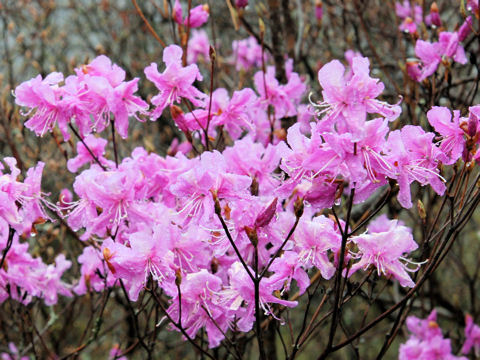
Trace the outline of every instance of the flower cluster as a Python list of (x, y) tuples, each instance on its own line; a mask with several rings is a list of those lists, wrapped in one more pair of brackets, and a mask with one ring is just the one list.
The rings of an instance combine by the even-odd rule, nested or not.
[(106, 56), (99, 56), (89, 64), (75, 69), (76, 75), (71, 75), (64, 79), (63, 74), (55, 72), (42, 79), (41, 75), (19, 85), (15, 90), (16, 103), (30, 109), (25, 115), (29, 115), (34, 110), (33, 116), (26, 122), (25, 126), (40, 136), (53, 129), (57, 122), (65, 141), (70, 138), (68, 126), (73, 122), (78, 128), (83, 137), (91, 133), (103, 131), (110, 121), (114, 121), (115, 127), (122, 137), (126, 139), (128, 132), (128, 117), (133, 116), (140, 120), (139, 115), (145, 114), (148, 107), (147, 103), (134, 94), (138, 88), (138, 77), (130, 81), (125, 81), (125, 71), (110, 61)]
[[(253, 36), (248, 37), (248, 38), (240, 40), (235, 40), (232, 42), (233, 56), (232, 61), (235, 65), (237, 71), (243, 70), (247, 71), (255, 67), (260, 67), (262, 64), (262, 50), (261, 46)], [(265, 52), (264, 57), (264, 61), (267, 62), (268, 60), (268, 56)]]
[(34, 297), (42, 299), (46, 305), (52, 305), (57, 303), (58, 296), (71, 296), (70, 286), (61, 280), (63, 274), (71, 265), (71, 261), (65, 259), (65, 255), (61, 254), (56, 257), (54, 264), (46, 264), (39, 258), (33, 258), (28, 251), (29, 245), (25, 243), (20, 243), (18, 234), (10, 230), (7, 222), (0, 218), (0, 249), (4, 250), (1, 258), (0, 279), (0, 304), (10, 297), (24, 304), (30, 303)]
[(442, 331), (437, 322), (437, 313), (434, 309), (426, 319), (420, 319), (414, 316), (407, 317), (407, 327), (410, 332), (410, 337), (406, 343), (401, 345), (399, 351), (399, 360), (431, 359), (454, 360), (467, 360), (467, 358), (462, 356), (458, 357), (452, 354), (451, 342), (449, 338), (443, 338)]
[(420, 62), (410, 62), (407, 64), (410, 77), (417, 81), (422, 81), (433, 74), (434, 74), (438, 67), (442, 62), (448, 64), (449, 61), (452, 60), (461, 64), (466, 64), (467, 60), (464, 49), (460, 44), (469, 33), (461, 32), (448, 32), (444, 31), (439, 34), (439, 42), (430, 42), (422, 40), (417, 40), (415, 48), (415, 54), (420, 60)]
[(41, 224), (51, 219), (47, 213), (47, 209), (55, 211), (57, 206), (48, 202), (45, 194), (41, 192), (41, 180), (44, 163), (39, 162), (36, 167), (29, 169), (23, 182), (17, 180), (21, 172), (16, 166), (16, 159), (7, 157), (3, 159), (10, 169), (10, 173), (6, 172), (1, 163), (0, 178), (0, 197), (1, 201), (0, 220), (0, 248), (2, 252), (0, 258), (0, 303), (10, 297), (26, 304), (32, 301), (33, 297), (42, 298), (48, 306), (56, 303), (58, 295), (70, 296), (69, 286), (61, 280), (62, 274), (70, 267), (71, 262), (67, 260), (63, 254), (57, 256), (54, 264), (47, 265), (41, 259), (32, 257), (28, 252), (29, 244), (19, 242), (20, 234), (24, 237), (34, 236), (36, 232), (35, 225)]
[[(26, 303), (34, 296), (43, 297), (48, 305), (56, 302), (57, 294), (70, 296), (70, 288), (59, 279), (71, 263), (60, 255), (54, 267), (29, 256), (26, 244), (20, 243), (18, 234), (30, 233), (33, 224), (49, 219), (45, 207), (64, 218), (70, 229), (80, 234), (81, 241), (90, 241), (78, 258), (81, 275), (73, 290), (78, 295), (122, 285), (133, 302), (145, 291), (160, 289), (168, 297), (167, 316), (181, 326), (191, 339), (204, 328), (211, 348), (219, 345), (229, 329), (246, 332), (254, 328), (256, 305), (266, 314), (278, 318), (279, 309), (298, 305), (287, 296), (295, 288), (301, 296), (310, 287), (310, 276), (317, 271), (326, 281), (341, 273), (348, 278), (358, 272), (376, 269), (377, 274), (408, 288), (416, 285), (407, 272), (416, 272), (422, 264), (408, 259), (418, 247), (408, 226), (382, 215), (370, 222), (365, 233), (351, 237), (347, 223), (325, 213), (348, 196), (354, 204), (362, 203), (383, 186), (398, 184), (398, 201), (405, 209), (412, 206), (410, 184), (429, 185), (440, 196), (447, 190), (440, 165), (451, 165), (461, 158), (466, 162), (477, 158), (479, 106), (471, 106), (469, 116), (461, 119), (460, 112), (434, 106), (426, 116), (439, 136), (412, 124), (391, 130), (389, 125), (401, 115), (401, 105), (381, 100), (384, 84), (370, 75), (370, 60), (353, 51), (346, 54), (350, 69), (336, 59), (324, 65), (317, 73), (323, 100), (305, 104), (306, 81), (293, 70), (293, 61), (286, 61), (286, 83), (281, 84), (275, 76), (275, 67), (269, 66), (253, 75), (253, 88), (242, 88), (231, 94), (223, 87), (206, 94), (197, 87), (203, 77), (195, 62), (199, 53), (207, 57), (208, 37), (199, 31), (190, 39), (200, 47), (192, 49), (189, 65), (184, 66), (182, 47), (173, 44), (163, 49), (164, 70), (160, 72), (154, 62), (143, 71), (159, 90), (151, 100), (153, 108), (135, 94), (139, 78), (125, 82), (125, 72), (103, 55), (65, 79), (56, 72), (43, 79), (39, 76), (16, 87), (16, 102), (34, 112), (25, 125), (40, 136), (57, 124), (66, 141), (70, 136), (69, 127), (73, 122), (80, 131), (76, 157), (69, 159), (67, 168), (76, 175), (72, 194), (66, 189), (55, 207), (46, 201), (39, 188), (43, 162), (29, 170), (23, 183), (17, 180), (19, 173), (12, 158), (4, 158), (12, 173), (0, 176), (2, 247), (12, 243), (0, 273), (0, 301), (10, 297)], [(128, 117), (158, 119), (167, 108), (185, 137), (184, 144), (173, 143), (171, 155), (161, 156), (139, 147), (117, 163), (106, 158), (107, 141), (93, 134), (113, 125), (124, 139), (128, 134)], [(247, 69), (262, 65), (262, 48), (252, 38), (234, 44), (237, 67)], [(433, 342), (449, 353), (451, 344), (436, 329), (416, 333), (401, 350), (401, 355), (423, 350), (423, 342)], [(441, 32), (436, 67), (445, 56), (463, 61), (457, 33)], [(202, 6), (194, 8), (184, 19), (179, 1), (175, 2), (173, 17), (179, 25), (195, 27), (205, 22), (209, 12)], [(299, 122), (285, 130), (281, 127), (281, 119), (297, 117)], [(213, 141), (222, 139), (227, 146), (222, 152), (209, 149)], [(422, 78), (432, 74), (433, 65), (423, 59)], [(347, 249), (342, 260), (342, 243)], [(419, 40), (416, 47), (426, 45)]]

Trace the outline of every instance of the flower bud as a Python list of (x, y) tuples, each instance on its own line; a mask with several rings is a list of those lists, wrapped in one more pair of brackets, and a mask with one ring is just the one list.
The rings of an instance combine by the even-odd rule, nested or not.
[(178, 288), (180, 286), (182, 281), (182, 277), (181, 270), (179, 269), (177, 269), (175, 273), (175, 283)]
[(472, 23), (472, 17), (470, 16), (468, 16), (465, 20), (463, 24), (461, 26), (458, 31), (458, 38), (460, 42), (465, 40), (465, 39), (471, 32), (473, 24)]
[(476, 105), (478, 106), (469, 107), (468, 131), (468, 135), (473, 138), (476, 135), (478, 126), (480, 111), (480, 106)]
[(235, 6), (238, 8), (246, 8), (244, 7), (248, 6), (248, 0), (236, 0), (235, 2)]
[(115, 274), (116, 271), (114, 267), (110, 262), (110, 258), (111, 260), (113, 256), (113, 254), (108, 248), (104, 248), (103, 251), (103, 256), (106, 263), (108, 267), (112, 274)]
[(419, 63), (417, 62), (419, 61), (408, 61), (406, 65), (407, 65), (407, 73), (413, 80), (418, 81), (421, 77), (422, 75)]
[(256, 196), (258, 196), (259, 190), (259, 184), (255, 176), (252, 180), (252, 182), (250, 188), (251, 195)]
[(304, 202), (303, 198), (300, 197), (296, 199), (294, 205), (294, 212), (297, 219), (301, 217), (303, 215), (304, 207)]
[(439, 27), (441, 26), (441, 21), (439, 13), (438, 4), (437, 6), (436, 2), (433, 2), (430, 9), (430, 20), (432, 25)]
[(216, 52), (215, 48), (211, 45), (210, 44), (209, 51), (209, 56), (211, 61), (214, 62), (216, 59)]
[(321, 21), (323, 17), (323, 5), (322, 0), (316, 0), (315, 3), (315, 16), (318, 22), (322, 22)]
[(260, 17), (259, 20), (259, 33), (260, 33), (259, 35), (262, 40), (264, 38), (265, 30), (265, 25), (262, 19)]
[(258, 243), (258, 235), (256, 230), (257, 229), (246, 226), (245, 227), (244, 229), (253, 246), (256, 247), (257, 247)]
[(426, 211), (423, 202), (419, 199), (418, 198), (417, 204), (417, 208), (419, 216), (423, 222), (426, 218)]
[(217, 195), (212, 193), (214, 198), (215, 206), (214, 205), (215, 213), (216, 215), (221, 216), (221, 206), (217, 196), (215, 196)]
[(276, 211), (277, 203), (278, 198), (275, 198), (257, 217), (255, 221), (255, 228), (259, 228), (267, 226), (271, 221)]
[(213, 257), (211, 261), (210, 267), (212, 274), (214, 274), (218, 271), (219, 263), (218, 259), (214, 257)]
[(170, 107), (170, 111), (172, 118), (181, 131), (185, 132), (189, 130), (186, 123), (184, 119), (184, 114), (182, 110), (179, 106), (175, 105), (171, 105)]

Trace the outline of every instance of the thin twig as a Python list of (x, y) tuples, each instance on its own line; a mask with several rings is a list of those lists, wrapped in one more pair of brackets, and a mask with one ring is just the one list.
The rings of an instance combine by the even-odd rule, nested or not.
[(15, 232), (15, 230), (11, 227), (9, 225), (9, 234), (6, 246), (4, 250), (3, 249), (2, 257), (0, 261), (0, 270), (2, 269), (8, 252), (10, 249), (13, 243), (13, 239)]
[(96, 163), (105, 171), (107, 171), (107, 168), (102, 164), (101, 163), (97, 157), (88, 146), (80, 135), (72, 125), (73, 124), (69, 123), (69, 127), (77, 138), (78, 138), (87, 150)]
[(118, 164), (119, 164), (117, 151), (116, 140), (115, 131), (114, 122), (113, 120), (109, 123), (111, 123), (112, 139), (113, 143), (114, 156), (115, 160), (116, 168), (118, 168)]
[(149, 22), (146, 18), (144, 14), (138, 4), (136, 0), (131, 0), (137, 12), (142, 19), (145, 24), (147, 28), (154, 37), (162, 47), (163, 48), (167, 47), (166, 46), (166, 45), (163, 41), (158, 35)]

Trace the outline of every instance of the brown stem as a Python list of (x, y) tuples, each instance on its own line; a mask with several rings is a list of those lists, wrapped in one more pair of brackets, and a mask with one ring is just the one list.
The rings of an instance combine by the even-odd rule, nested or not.
[(111, 123), (112, 138), (113, 144), (114, 156), (115, 160), (116, 168), (118, 168), (118, 163), (119, 165), (118, 158), (116, 142), (115, 129), (114, 125), (114, 121), (112, 119), (110, 123)]
[(272, 54), (274, 58), (275, 67), (276, 71), (276, 77), (279, 82), (283, 84), (287, 82), (284, 63), (284, 52), (282, 44), (281, 35), (281, 29), (283, 28), (280, 13), (280, 0), (269, 0), (267, 1), (270, 11), (271, 34), (272, 48)]
[(160, 38), (149, 22), (146, 18), (143, 12), (139, 6), (136, 0), (131, 0), (137, 12), (142, 19), (145, 24), (147, 28), (157, 41), (162, 47), (163, 48), (167, 47), (166, 46), (165, 42)]
[(342, 241), (341, 246), (341, 250), (339, 256), (339, 261), (336, 273), (334, 289), (335, 288), (336, 293), (335, 294), (334, 307), (328, 342), (327, 347), (325, 350), (325, 356), (329, 353), (332, 346), (334, 337), (338, 323), (337, 319), (339, 315), (339, 308), (341, 292), (342, 273), (344, 264), (344, 260), (346, 248), (346, 243), (349, 236), (348, 231), (352, 207), (353, 205), (353, 200), (355, 193), (355, 188), (353, 187), (350, 194), (348, 207), (347, 214), (345, 222), (345, 227), (343, 231)]
[(15, 232), (15, 230), (11, 227), (9, 227), (9, 233), (7, 242), (6, 246), (3, 251), (2, 257), (0, 261), (0, 269), (2, 269), (8, 252), (10, 249), (13, 243), (13, 239)]

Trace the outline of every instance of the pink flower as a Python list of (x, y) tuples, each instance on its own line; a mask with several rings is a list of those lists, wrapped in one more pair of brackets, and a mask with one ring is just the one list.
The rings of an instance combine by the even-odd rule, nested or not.
[(171, 185), (170, 191), (179, 198), (180, 209), (177, 213), (187, 222), (193, 220), (195, 223), (207, 221), (214, 215), (214, 202), (212, 194), (221, 199), (228, 200), (239, 199), (248, 195), (251, 182), (249, 177), (235, 174), (227, 172), (227, 165), (223, 155), (215, 151), (203, 153), (200, 161), (193, 165), (192, 169), (184, 173), (178, 177), (176, 183)]
[(451, 343), (450, 339), (446, 339), (441, 336), (438, 336), (428, 340), (420, 340), (417, 338), (412, 336), (406, 343), (400, 345), (399, 354), (399, 360), (468, 360), (464, 357), (458, 357), (452, 354)]
[(142, 121), (137, 114), (141, 114), (143, 115), (147, 114), (148, 104), (139, 97), (133, 94), (138, 90), (138, 83), (139, 79), (137, 78), (127, 82), (123, 82), (114, 88), (113, 91), (107, 99), (107, 102), (110, 110), (113, 114), (115, 118), (114, 125), (115, 123), (115, 128), (123, 139), (127, 138), (128, 134), (128, 127), (129, 123), (128, 120), (129, 116), (135, 117), (138, 121)]
[(465, 144), (464, 132), (460, 123), (460, 113), (457, 109), (453, 113), (453, 120), (451, 112), (448, 108), (435, 106), (427, 112), (427, 117), (429, 122), (441, 136), (440, 142), (440, 150), (443, 151), (446, 157), (443, 162), (446, 164), (453, 164), (461, 157), (464, 150)]
[(467, 0), (467, 10), (468, 10), (472, 12), (478, 16), (479, 12), (479, 1), (477, 0)]
[(411, 15), (411, 8), (409, 0), (403, 0), (403, 2), (396, 1), (395, 3), (395, 7), (396, 15), (401, 18), (403, 19)]
[[(42, 162), (38, 162), (36, 167), (28, 169), (25, 179), (23, 182), (16, 181), (21, 171), (16, 167), (16, 159), (8, 157), (3, 159), (5, 163), (11, 168), (11, 174), (3, 174), (0, 170), (0, 220), (1, 218), (21, 234), (29, 235), (36, 232), (33, 226), (36, 223), (43, 223), (47, 220), (53, 220), (48, 216), (45, 207), (55, 211), (59, 210), (56, 206), (46, 199), (46, 194), (41, 191), (42, 172), (45, 164)], [(1, 171), (4, 166), (0, 166)]]
[(420, 319), (414, 316), (409, 316), (406, 321), (408, 330), (412, 333), (406, 343), (400, 345), (399, 354), (399, 360), (467, 360), (467, 358), (454, 356), (452, 352), (450, 339), (443, 338), (442, 332), (436, 320), (437, 315), (434, 309), (426, 319)]
[[(84, 140), (88, 147), (100, 162), (104, 165), (112, 168), (114, 164), (103, 156), (105, 153), (105, 148), (107, 144), (107, 140), (100, 138), (95, 137), (93, 134), (89, 134)], [(94, 159), (86, 148), (81, 141), (78, 141), (76, 146), (77, 150), (77, 155), (75, 158), (69, 159), (67, 163), (67, 167), (70, 172), (74, 173), (82, 166), (87, 163), (94, 163)]]
[(238, 139), (242, 133), (243, 129), (253, 129), (253, 123), (252, 114), (250, 110), (255, 104), (257, 98), (254, 92), (249, 88), (245, 88), (234, 92), (230, 100), (227, 94), (224, 103), (218, 106), (213, 120), (213, 125), (218, 126), (223, 125), (233, 139)]
[(208, 4), (199, 5), (191, 9), (189, 15), (186, 16), (185, 19), (182, 18), (183, 14), (181, 5), (179, 0), (175, 0), (173, 11), (173, 17), (175, 21), (180, 25), (189, 26), (190, 28), (194, 28), (199, 27), (206, 23), (208, 19), (209, 15), (209, 8)]
[(180, 287), (181, 297), (182, 316), (179, 320), (179, 300), (178, 295), (172, 298), (170, 306), (167, 311), (176, 322), (180, 320), (187, 333), (191, 338), (195, 338), (196, 333), (203, 327), (206, 329), (210, 348), (217, 347), (224, 338), (224, 334), (233, 320), (233, 314), (220, 305), (220, 295), (222, 288), (222, 280), (217, 276), (210, 273), (205, 268), (198, 272), (188, 274), (182, 278)]
[(8, 346), (9, 352), (9, 353), (2, 352), (0, 355), (2, 360), (29, 360), (30, 358), (29, 356), (25, 356), (19, 357), (19, 352), (17, 348), (13, 342), (9, 342)]
[(85, 294), (89, 291), (93, 290), (99, 292), (103, 290), (107, 287), (113, 286), (115, 280), (111, 273), (107, 271), (108, 267), (102, 262), (103, 258), (100, 252), (90, 245), (83, 250), (82, 254), (78, 257), (78, 261), (81, 265), (80, 271), (81, 275), (79, 282), (74, 288), (73, 290), (76, 294), (81, 295)]
[(459, 35), (455, 32), (441, 32), (439, 36), (439, 42), (430, 43), (422, 40), (418, 40), (415, 47), (415, 55), (421, 60), (421, 64), (415, 65), (416, 69), (409, 70), (409, 74), (415, 81), (422, 81), (434, 73), (442, 61), (444, 57), (453, 59), (453, 60), (462, 64), (466, 64), (467, 61), (463, 47), (459, 43)]
[(23, 115), (28, 115), (33, 111), (35, 111), (33, 116), (29, 120), (25, 122), (25, 126), (29, 129), (35, 132), (37, 136), (42, 136), (48, 131), (52, 131), (57, 122), (65, 140), (69, 139), (68, 125), (70, 121), (70, 113), (66, 102), (62, 100), (62, 91), (58, 84), (63, 81), (63, 74), (56, 72), (50, 74), (44, 80), (40, 75), (19, 85), (15, 90), (15, 101), (18, 105), (30, 108), (30, 111)]
[(199, 5), (191, 9), (189, 16), (190, 17), (187, 16), (184, 21), (184, 25), (186, 26), (190, 26), (192, 28), (200, 27), (201, 26), (207, 22), (209, 17), (209, 8), (208, 4), (202, 4), (204, 5)]
[(394, 165), (392, 173), (389, 177), (397, 180), (400, 189), (398, 196), (398, 200), (403, 207), (408, 208), (412, 207), (410, 189), (410, 185), (413, 181), (417, 181), (422, 185), (431, 185), (437, 194), (442, 195), (446, 188), (444, 184), (445, 180), (440, 174), (438, 167), (444, 155), (442, 151), (432, 143), (434, 137), (434, 133), (425, 133), (421, 127), (408, 125), (399, 130), (390, 132), (387, 142), (387, 147), (389, 151), (387, 158), (390, 163)]
[(119, 356), (123, 353), (122, 352), (119, 345), (117, 344), (115, 344), (110, 351), (108, 360), (127, 360), (129, 359), (125, 356)]
[(399, 29), (404, 32), (408, 34), (415, 34), (417, 31), (417, 26), (416, 24), (411, 17), (406, 17), (403, 22), (400, 24)]
[(51, 131), (57, 122), (65, 140), (69, 139), (68, 125), (72, 119), (78, 127), (82, 135), (86, 136), (92, 131), (102, 131), (109, 123), (112, 113), (115, 117), (115, 127), (123, 138), (127, 138), (128, 124), (128, 117), (133, 116), (140, 120), (137, 114), (145, 114), (149, 105), (133, 93), (137, 90), (138, 78), (125, 82), (125, 71), (110, 61), (106, 56), (99, 56), (88, 65), (75, 69), (77, 75), (66, 77), (64, 86), (59, 85), (63, 80), (63, 75), (59, 73), (53, 73), (47, 76), (44, 80), (39, 76), (18, 86), (16, 90), (17, 104), (28, 107), (35, 111), (34, 115), (25, 123), (26, 127), (34, 131), (41, 136), (47, 131)]
[(145, 73), (148, 79), (154, 83), (160, 92), (152, 98), (152, 103), (157, 106), (151, 115), (153, 120), (157, 119), (161, 114), (166, 106), (171, 105), (175, 102), (179, 103), (184, 98), (190, 101), (196, 106), (203, 106), (205, 95), (193, 86), (194, 80), (203, 80), (197, 66), (193, 64), (186, 67), (181, 66), (183, 49), (176, 45), (171, 45), (164, 49), (163, 56), (163, 60), (166, 64), (166, 68), (163, 73), (159, 73), (157, 69), (157, 65), (153, 63), (145, 69)]
[(65, 296), (71, 297), (72, 295), (67, 285), (61, 279), (64, 272), (71, 267), (71, 261), (67, 260), (66, 259), (64, 254), (60, 254), (55, 259), (55, 264), (50, 264), (43, 269), (37, 268), (37, 280), (39, 284), (40, 292), (47, 306), (56, 304), (58, 300), (58, 294)]
[(468, 61), (466, 57), (465, 52), (463, 48), (460, 44), (459, 36), (457, 32), (441, 32), (439, 35), (439, 43), (441, 46), (442, 51), (442, 55), (446, 57), (451, 58), (455, 61), (461, 64), (466, 64)]
[(100, 55), (94, 59), (87, 65), (75, 69), (76, 73), (80, 80), (82, 80), (87, 76), (101, 77), (106, 79), (111, 86), (115, 87), (121, 84), (125, 79), (126, 72), (111, 61), (108, 57), (104, 55)]
[(403, 0), (403, 2), (396, 1), (395, 6), (396, 15), (401, 19), (403, 19), (403, 21), (399, 28), (402, 31), (413, 34), (417, 32), (417, 25), (420, 25), (423, 21), (423, 11), (421, 5), (415, 5), (412, 10), (409, 0)]
[(387, 176), (391, 175), (393, 170), (393, 165), (389, 162), (384, 154), (386, 143), (386, 136), (389, 131), (387, 121), (383, 119), (376, 119), (365, 122), (365, 138), (357, 143), (357, 148), (359, 151), (359, 157), (362, 158), (362, 165), (365, 169), (368, 177), (373, 183), (380, 183)]
[(328, 255), (330, 251), (334, 253), (340, 249), (341, 242), (341, 238), (337, 228), (332, 220), (324, 216), (319, 216), (309, 220), (301, 219), (294, 234), (295, 250), (298, 255), (298, 261), (304, 268), (308, 269), (312, 267), (319, 269), (323, 277), (328, 280), (335, 274), (335, 265), (330, 261)]
[(354, 57), (352, 61), (352, 72), (353, 74), (349, 80), (345, 77), (345, 68), (338, 60), (334, 60), (328, 63), (321, 68), (318, 73), (318, 80), (323, 89), (322, 93), (323, 97), (323, 101), (314, 106), (319, 108), (317, 113), (319, 116), (324, 115), (322, 119), (322, 124), (325, 129), (331, 126), (335, 123), (345, 124), (344, 128), (353, 134), (354, 140), (363, 136), (363, 129), (367, 113), (379, 114), (391, 122), (398, 117), (401, 112), (401, 108), (397, 105), (391, 105), (376, 99), (383, 91), (384, 85), (378, 82), (378, 79), (371, 78), (369, 74), (369, 59), (360, 57)]
[[(367, 232), (361, 235), (352, 237), (350, 241), (356, 244), (358, 248), (358, 253), (352, 253), (353, 258), (360, 258), (360, 261), (353, 264), (348, 274), (350, 276), (358, 270), (362, 269), (366, 270), (369, 266), (373, 265), (377, 270), (378, 275), (392, 276), (398, 280), (401, 286), (412, 287), (415, 285), (408, 274), (408, 272), (418, 271), (419, 265), (407, 259), (403, 256), (413, 251), (419, 247), (414, 240), (410, 229), (406, 227), (400, 222), (396, 220), (388, 220), (386, 216), (382, 215), (372, 222)], [(407, 263), (416, 265), (415, 269), (408, 268)]]
[[(441, 47), (439, 43), (432, 43), (421, 40), (418, 40), (415, 47), (415, 52), (416, 56), (420, 59), (422, 63), (417, 76), (412, 78), (417, 81), (422, 81), (434, 73), (441, 61)], [(411, 77), (416, 75), (412, 70), (408, 73)]]
[(465, 317), (465, 324), (466, 322), (465, 331), (465, 338), (466, 338), (461, 350), (463, 354), (468, 354), (474, 347), (474, 352), (476, 357), (480, 357), (480, 326), (474, 324), (473, 319), (468, 313)]
[(251, 109), (256, 103), (257, 98), (254, 92), (249, 88), (245, 88), (234, 92), (230, 100), (227, 90), (223, 88), (218, 88), (212, 94), (211, 108), (210, 105), (210, 99), (208, 99), (203, 109), (197, 109), (181, 117), (177, 108), (172, 114), (173, 119), (182, 131), (192, 131), (206, 128), (209, 114), (210, 114), (210, 123), (209, 132), (214, 133), (215, 127), (222, 126), (234, 140), (241, 136), (244, 129), (251, 130), (254, 128), (253, 123), (253, 115)]
[(258, 71), (254, 76), (254, 82), (256, 90), (260, 94), (259, 105), (262, 109), (267, 110), (269, 105), (274, 107), (274, 117), (278, 119), (288, 116), (295, 116), (297, 113), (296, 106), (298, 106), (302, 97), (305, 93), (306, 87), (300, 78), (297, 73), (292, 72), (288, 78), (288, 83), (281, 86), (275, 76), (275, 68), (272, 66), (268, 66), (265, 75), (262, 71)]
[(110, 240), (104, 242), (103, 247), (103, 252), (104, 258), (108, 263), (110, 269), (115, 277), (128, 280), (129, 295), (132, 300), (136, 301), (141, 290), (147, 283), (150, 277), (171, 296), (175, 293), (175, 287), (174, 282), (175, 278), (174, 255), (166, 246), (166, 238), (162, 229), (154, 227), (153, 231), (149, 229), (131, 234), (128, 239), (129, 247), (118, 243), (114, 243)]
[(205, 30), (193, 30), (190, 36), (188, 44), (187, 63), (190, 64), (194, 64), (198, 62), (199, 58), (203, 57), (203, 61), (208, 62), (210, 61), (210, 56), (209, 52), (210, 48), (210, 41), (207, 34)]
[(256, 142), (249, 136), (247, 136), (237, 141), (232, 146), (225, 149), (223, 154), (227, 162), (228, 170), (237, 174), (249, 176), (258, 184), (258, 192), (260, 196), (272, 193), (275, 188), (279, 186), (280, 181), (272, 174), (278, 166), (283, 155), (287, 153), (287, 145), (283, 142), (276, 145), (269, 144), (265, 147), (260, 143)]
[(407, 328), (413, 335), (421, 340), (429, 339), (437, 336), (442, 335), (442, 331), (439, 326), (437, 322), (437, 314), (436, 310), (433, 310), (426, 319), (421, 319), (414, 316), (409, 316), (406, 321)]
[[(66, 260), (63, 254), (58, 255), (55, 259), (55, 264), (44, 264), (40, 258), (33, 258), (28, 251), (28, 243), (20, 243), (18, 234), (16, 232), (13, 237), (13, 241), (10, 249), (6, 255), (4, 265), (0, 270), (0, 303), (9, 297), (24, 304), (30, 303), (34, 297), (42, 298), (47, 306), (56, 304), (58, 299), (58, 295), (71, 296), (70, 286), (61, 280), (62, 274), (70, 267), (71, 262)], [(8, 224), (0, 218), (0, 249), (4, 249), (7, 241), (9, 231)]]
[[(243, 307), (242, 304), (246, 306), (245, 312), (240, 312), (241, 316), (237, 325), (241, 331), (249, 331), (253, 325), (255, 313), (255, 294), (253, 282), (240, 262), (234, 262), (228, 272), (230, 285), (226, 286), (221, 292), (222, 301), (229, 310), (237, 312)], [(263, 278), (260, 284), (259, 293), (260, 308), (267, 314), (272, 314), (270, 303), (276, 303), (288, 307), (295, 307), (298, 302), (284, 300), (277, 297), (272, 294), (280, 285), (275, 279), (267, 278)], [(250, 269), (252, 273), (254, 272)]]
[[(115, 64), (107, 57), (102, 55), (96, 58), (89, 64), (76, 69), (77, 77), (69, 77), (68, 86), (70, 90), (67, 98), (72, 107), (72, 111), (76, 117), (76, 122), (81, 132), (85, 135), (91, 131), (103, 131), (112, 119), (111, 114), (115, 119), (115, 127), (122, 138), (126, 138), (128, 134), (128, 117), (132, 116), (141, 121), (137, 114), (147, 114), (148, 104), (139, 97), (133, 94), (138, 90), (138, 78), (125, 82), (125, 71)], [(93, 116), (93, 123), (89, 118)]]
[(283, 287), (285, 291), (289, 291), (291, 282), (292, 280), (296, 280), (300, 295), (303, 294), (310, 285), (310, 280), (306, 271), (302, 267), (302, 263), (299, 259), (299, 255), (293, 251), (286, 251), (284, 255), (274, 260), (269, 269), (274, 274), (268, 279), (270, 284), (277, 287)]
[[(254, 37), (252, 36), (241, 40), (235, 40), (232, 42), (233, 56), (232, 62), (236, 65), (236, 71), (244, 70), (247, 71), (254, 67), (260, 67), (262, 64), (262, 49), (260, 45)], [(265, 63), (268, 59), (267, 54), (264, 54)]]
[(68, 221), (71, 227), (76, 230), (85, 227), (86, 231), (80, 238), (86, 239), (93, 234), (100, 236), (105, 236), (107, 231), (111, 234), (118, 233), (128, 222), (130, 227), (139, 226), (144, 223), (150, 223), (155, 211), (149, 205), (142, 196), (141, 186), (143, 182), (142, 178), (138, 176), (138, 170), (128, 167), (128, 163), (122, 163), (119, 168), (111, 171), (103, 171), (98, 166), (94, 165), (77, 176), (74, 185), (75, 192), (79, 195), (80, 200), (69, 205)]

